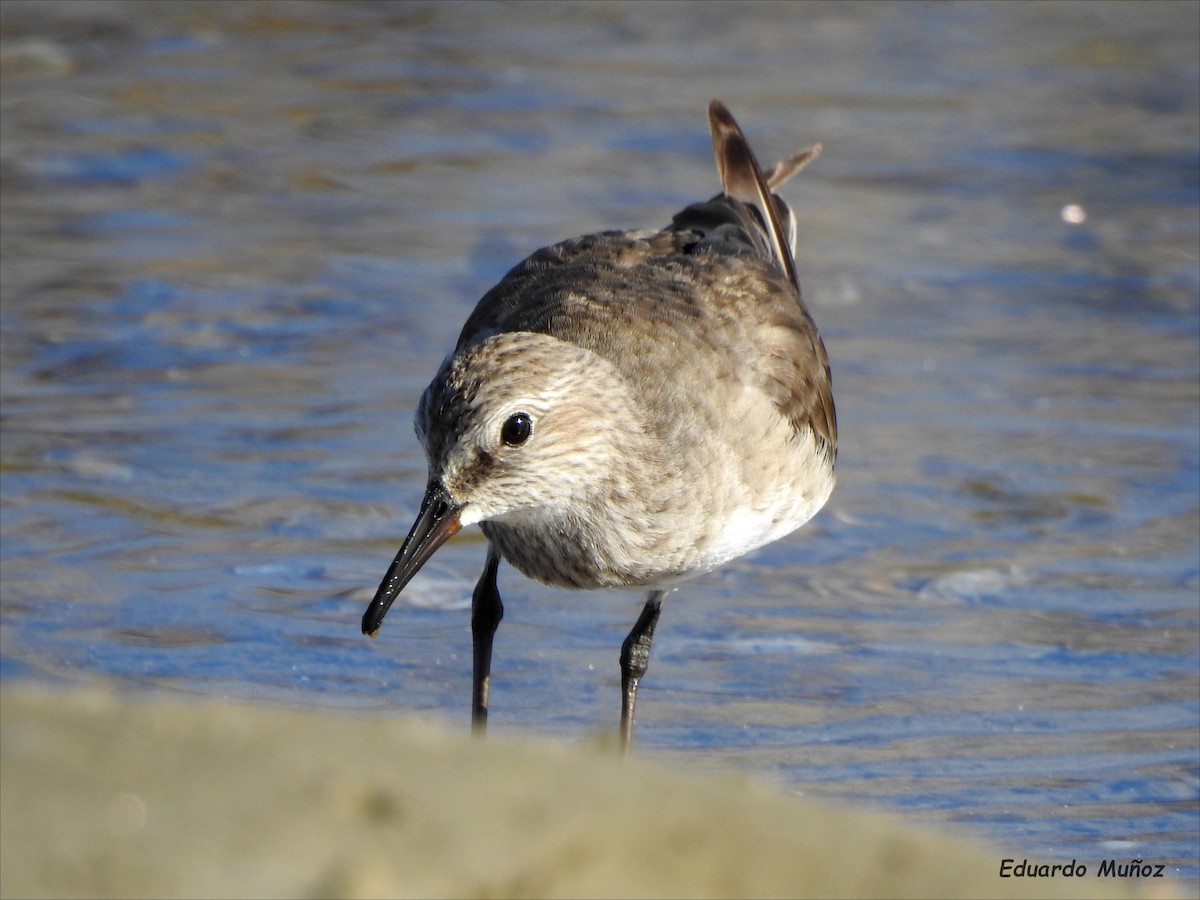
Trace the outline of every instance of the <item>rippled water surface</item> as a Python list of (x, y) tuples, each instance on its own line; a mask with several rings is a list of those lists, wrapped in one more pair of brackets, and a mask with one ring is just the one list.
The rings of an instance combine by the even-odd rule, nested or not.
[[(821, 140), (826, 153), (786, 190), (801, 215), (799, 270), (832, 359), (841, 429), (838, 487), (827, 509), (800, 533), (695, 582), (668, 599), (641, 697), (638, 741), (644, 754), (697, 767), (741, 767), (814, 793), (962, 826), (1032, 857), (1161, 861), (1189, 880), (1198, 877), (1200, 553), (1199, 7), (1195, 3), (710, 5), (29, 4), (6, 0), (1, 11), (3, 678), (83, 681), (98, 674), (143, 688), (466, 720), (469, 706), (469, 595), (485, 554), (477, 531), (449, 544), (408, 588), (375, 642), (359, 635), (359, 617), (409, 525), (424, 486), (424, 462), (409, 423), (415, 401), (480, 294), (531, 249), (587, 230), (664, 224), (675, 210), (716, 190), (704, 106), (724, 98), (767, 160)], [(492, 726), (582, 740), (616, 722), (618, 648), (642, 601), (635, 594), (550, 591), (504, 571), (507, 615), (496, 642)]]

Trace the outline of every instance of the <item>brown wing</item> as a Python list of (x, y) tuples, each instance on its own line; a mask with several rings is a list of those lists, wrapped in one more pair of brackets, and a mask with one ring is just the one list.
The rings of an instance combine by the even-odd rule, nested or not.
[[(550, 334), (588, 348), (610, 360), (652, 396), (665, 380), (686, 387), (689, 378), (708, 379), (712, 372), (697, 372), (664, 380), (663, 373), (679, 367), (680, 345), (706, 346), (709, 352), (696, 356), (758, 386), (797, 433), (810, 428), (827, 446), (831, 459), (836, 454), (837, 430), (827, 353), (799, 292), (789, 241), (780, 219), (792, 217), (783, 201), (773, 196), (739, 128), (724, 107), (714, 101), (711, 111), (714, 143), (726, 193), (682, 210), (664, 231), (606, 232), (584, 236), (541, 249), (516, 266), (482, 298), (461, 332), (458, 349), (501, 331), (530, 331)], [(811, 149), (772, 169), (771, 177), (778, 183), (814, 156)]]
[(737, 122), (721, 102), (714, 99), (709, 106), (710, 126), (715, 155), (726, 199), (748, 204), (757, 211), (770, 251), (770, 258), (782, 271), (795, 288), (795, 299), (802, 314), (802, 321), (789, 321), (787, 316), (769, 316), (767, 345), (770, 349), (764, 373), (775, 387), (776, 404), (794, 426), (811, 425), (835, 455), (837, 438), (836, 416), (827, 354), (816, 327), (803, 301), (793, 258), (794, 220), (787, 205), (769, 189), (783, 183), (819, 155), (821, 147), (816, 145), (776, 165), (764, 175)]

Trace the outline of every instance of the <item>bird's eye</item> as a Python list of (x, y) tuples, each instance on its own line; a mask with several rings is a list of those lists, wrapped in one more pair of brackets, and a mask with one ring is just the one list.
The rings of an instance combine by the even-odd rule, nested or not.
[(501, 439), (507, 446), (517, 446), (524, 443), (531, 435), (533, 428), (533, 422), (530, 416), (524, 412), (518, 412), (507, 419), (501, 428)]

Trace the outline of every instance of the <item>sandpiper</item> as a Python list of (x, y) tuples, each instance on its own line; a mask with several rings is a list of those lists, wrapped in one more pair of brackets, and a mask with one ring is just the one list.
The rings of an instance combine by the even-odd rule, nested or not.
[(731, 113), (715, 99), (708, 110), (722, 193), (681, 210), (663, 230), (610, 231), (579, 237), (539, 250), (512, 269), (479, 302), (419, 403), (414, 423), (428, 460), (428, 484), (417, 518), (364, 615), (361, 630), (374, 638), (394, 599), (439, 546), (465, 526), (479, 523), (489, 543), (485, 567), (472, 595), (473, 721), (478, 731), (486, 727), (492, 640), (503, 611), (495, 580), (501, 558), (537, 582), (569, 588), (648, 588), (649, 597), (621, 649), (621, 746), (631, 745), (636, 695), (664, 598), (676, 584), (784, 536), (804, 524), (823, 506), (833, 489), (837, 434), (827, 352), (802, 298), (794, 264), (795, 218), (774, 190), (820, 153), (818, 144), (762, 172)]

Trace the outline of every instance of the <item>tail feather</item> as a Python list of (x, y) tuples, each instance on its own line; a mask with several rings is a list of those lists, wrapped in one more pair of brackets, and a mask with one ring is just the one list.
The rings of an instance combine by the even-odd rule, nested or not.
[(816, 143), (797, 154), (789, 158), (780, 161), (763, 173), (767, 184), (772, 190), (780, 186), (804, 169), (809, 164), (821, 155), (822, 147), (821, 143)]
[(799, 283), (794, 263), (792, 249), (795, 232), (794, 219), (784, 203), (771, 193), (771, 188), (786, 181), (819, 154), (819, 146), (811, 148), (773, 167), (764, 174), (735, 119), (720, 101), (714, 99), (708, 107), (714, 152), (724, 192), (727, 196), (748, 204), (758, 211), (764, 223), (771, 255), (799, 290)]

